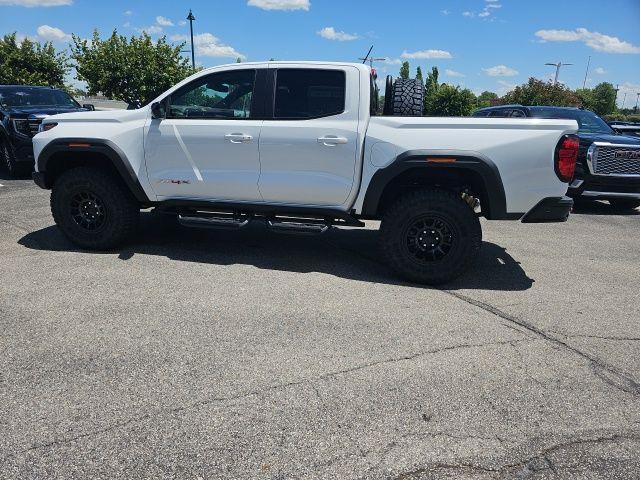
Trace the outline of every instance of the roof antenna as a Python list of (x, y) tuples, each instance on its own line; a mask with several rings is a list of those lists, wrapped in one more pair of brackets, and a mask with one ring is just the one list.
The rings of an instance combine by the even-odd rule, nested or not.
[(365, 64), (374, 46), (375, 45), (372, 45), (369, 50), (365, 57), (361, 59), (364, 61), (361, 63)]

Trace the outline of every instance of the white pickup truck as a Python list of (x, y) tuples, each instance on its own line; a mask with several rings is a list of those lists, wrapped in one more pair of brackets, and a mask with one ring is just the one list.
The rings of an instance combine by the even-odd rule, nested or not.
[(259, 218), (277, 232), (320, 233), (332, 226), (364, 226), (363, 219), (381, 220), (380, 239), (382, 256), (397, 273), (412, 281), (430, 284), (444, 283), (464, 272), (478, 255), (482, 237), (479, 219), (546, 222), (567, 220), (573, 201), (565, 196), (578, 153), (576, 121), (564, 120), (485, 118), (436, 118), (400, 116), (376, 116), (377, 91), (371, 69), (362, 64), (305, 62), (236, 63), (200, 71), (164, 93), (149, 105), (136, 110), (61, 114), (46, 118), (33, 140), (36, 160), (35, 183), (51, 191), (52, 218), (71, 241), (85, 249), (113, 249), (135, 232), (141, 208), (154, 208), (174, 214), (183, 225), (238, 229)]

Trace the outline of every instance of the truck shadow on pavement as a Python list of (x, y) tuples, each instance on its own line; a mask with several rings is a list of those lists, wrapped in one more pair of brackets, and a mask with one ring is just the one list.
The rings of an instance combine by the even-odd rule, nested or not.
[[(205, 263), (217, 265), (251, 265), (261, 269), (304, 273), (319, 272), (347, 279), (395, 285), (413, 285), (399, 279), (381, 263), (377, 245), (378, 231), (370, 229), (333, 229), (323, 235), (316, 236), (286, 235), (270, 232), (259, 222), (239, 231), (194, 229), (180, 226), (172, 217), (143, 212), (139, 234), (130, 244), (113, 251), (121, 261), (128, 261), (137, 254), (161, 256), (177, 261)], [(483, 242), (481, 253), (474, 267), (460, 278), (441, 287), (448, 290), (471, 289), (517, 291), (529, 289), (535, 280), (529, 278), (519, 263), (508, 254), (504, 248), (489, 242)], [(18, 243), (26, 248), (43, 251), (95, 253), (78, 249), (64, 237), (58, 228), (54, 225), (30, 233), (21, 238)]]

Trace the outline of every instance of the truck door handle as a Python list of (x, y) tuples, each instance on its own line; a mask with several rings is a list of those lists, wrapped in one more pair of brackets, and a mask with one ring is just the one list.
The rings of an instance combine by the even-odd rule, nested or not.
[(320, 137), (317, 139), (318, 143), (321, 143), (327, 146), (333, 146), (341, 144), (346, 144), (348, 143), (348, 139), (344, 137), (340, 137), (332, 135), (328, 135), (326, 136)]
[(253, 138), (251, 135), (244, 134), (240, 133), (230, 133), (232, 134), (227, 134), (225, 135), (225, 139), (230, 141), (232, 143), (244, 143), (251, 142)]

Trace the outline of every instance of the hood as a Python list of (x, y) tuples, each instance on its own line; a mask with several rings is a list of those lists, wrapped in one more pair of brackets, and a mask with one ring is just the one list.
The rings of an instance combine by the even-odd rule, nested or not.
[(588, 143), (589, 145), (594, 142), (603, 142), (615, 144), (630, 145), (640, 145), (640, 140), (638, 137), (627, 135), (605, 134), (594, 134), (578, 133), (581, 143)]
[(119, 110), (97, 111), (76, 111), (72, 113), (62, 113), (50, 118), (56, 122), (123, 122), (133, 120), (140, 118), (146, 118), (149, 112), (147, 107), (143, 107), (142, 109), (134, 110)]
[(7, 110), (8, 115), (13, 118), (41, 118), (47, 116), (70, 112), (85, 112), (89, 110), (79, 107), (73, 107), (57, 106), (28, 106), (12, 107)]

